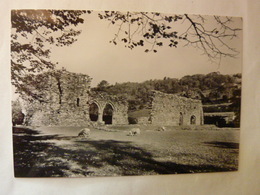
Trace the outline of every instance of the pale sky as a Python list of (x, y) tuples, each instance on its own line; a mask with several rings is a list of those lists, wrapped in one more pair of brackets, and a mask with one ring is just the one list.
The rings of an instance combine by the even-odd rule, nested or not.
[[(211, 63), (206, 56), (202, 55), (199, 50), (191, 47), (184, 47), (180, 44), (177, 48), (171, 48), (167, 46), (160, 47), (157, 53), (144, 53), (145, 47), (138, 47), (132, 50), (124, 47), (123, 43), (120, 43), (116, 46), (109, 42), (113, 37), (118, 28), (112, 25), (109, 26), (108, 21), (97, 18), (96, 13), (89, 14), (91, 15), (86, 14), (84, 24), (77, 27), (83, 31), (77, 38), (79, 40), (69, 47), (53, 48), (52, 52), (51, 59), (59, 63), (58, 67), (65, 67), (68, 71), (87, 74), (92, 78), (92, 86), (94, 86), (102, 80), (106, 80), (111, 84), (119, 83), (128, 81), (135, 82), (140, 82), (151, 79), (162, 79), (165, 77), (180, 78), (186, 75), (201, 74), (206, 74), (211, 72), (218, 71), (223, 74), (230, 74), (241, 73), (242, 65), (242, 52), (236, 59), (232, 58), (223, 58), (220, 64), (216, 63)], [(237, 50), (242, 51), (242, 31), (232, 44)], [(242, 29), (242, 20), (239, 18), (235, 18), (235, 26)], [(176, 26), (176, 29), (186, 27), (182, 25), (183, 26)]]

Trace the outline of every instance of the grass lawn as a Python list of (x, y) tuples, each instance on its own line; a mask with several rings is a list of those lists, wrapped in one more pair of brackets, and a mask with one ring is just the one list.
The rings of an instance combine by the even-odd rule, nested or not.
[(143, 125), (138, 127), (141, 129), (141, 134), (136, 136), (126, 136), (129, 130), (138, 125), (126, 125), (122, 126), (109, 126), (109, 131), (99, 130), (91, 128), (91, 134), (89, 138), (82, 138), (76, 137), (81, 127), (43, 127), (33, 128), (13, 127), (14, 154), (14, 163), (15, 175), (18, 177), (78, 177), (101, 176), (142, 175), (166, 174), (187, 173), (215, 172), (222, 171), (234, 171), (238, 169), (239, 130), (235, 129), (218, 129), (208, 130), (204, 127), (196, 127), (196, 130), (181, 130), (190, 128), (170, 127), (166, 127), (166, 131), (156, 131), (156, 127)]

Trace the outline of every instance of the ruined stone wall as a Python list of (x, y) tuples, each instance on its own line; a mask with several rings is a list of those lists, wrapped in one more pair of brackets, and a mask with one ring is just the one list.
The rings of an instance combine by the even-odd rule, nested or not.
[(203, 124), (203, 115), (202, 104), (200, 100), (195, 100), (188, 98), (182, 97), (175, 95), (171, 94), (167, 94), (156, 91), (153, 91), (153, 92), (151, 96), (151, 122), (152, 124), (161, 125), (176, 125), (174, 126), (183, 125), (199, 125)]
[(87, 75), (72, 73), (65, 71), (58, 71), (51, 74), (46, 74), (47, 79), (45, 85), (47, 89), (45, 89), (45, 101), (40, 103), (36, 100), (31, 102), (26, 102), (25, 109), (26, 118), (24, 122), (26, 125), (37, 126), (80, 126), (89, 124), (88, 109), (88, 105), (90, 84), (91, 78)]
[(128, 105), (127, 101), (116, 96), (106, 95), (108, 94), (102, 93), (92, 93), (90, 99), (89, 104), (95, 103), (98, 107), (98, 122), (103, 123), (104, 123), (102, 119), (103, 113), (106, 106), (109, 105), (112, 107), (112, 124), (128, 124)]
[(86, 126), (92, 123), (89, 112), (90, 104), (94, 102), (96, 103), (99, 109), (99, 118), (97, 122), (104, 123), (102, 117), (106, 105), (110, 105), (113, 109), (112, 120), (112, 124), (128, 124), (128, 115), (127, 117), (128, 106), (127, 102), (117, 97), (99, 93), (90, 93), (90, 85), (91, 79), (89, 76), (81, 74), (71, 73), (67, 71), (57, 71), (40, 76), (45, 77), (44, 90), (41, 94), (45, 97), (43, 102), (35, 101), (25, 101), (24, 106), (24, 111), (25, 117), (24, 124), (32, 126)]
[(140, 124), (150, 124), (151, 123), (150, 118), (151, 117), (138, 117), (137, 121), (138, 119), (137, 123)]

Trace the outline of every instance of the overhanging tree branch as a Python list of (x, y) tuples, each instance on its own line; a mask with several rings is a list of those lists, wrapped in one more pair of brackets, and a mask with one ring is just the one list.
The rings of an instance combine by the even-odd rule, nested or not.
[[(211, 61), (216, 61), (221, 60), (222, 57), (228, 57), (235, 58), (239, 53), (236, 49), (229, 45), (229, 41), (236, 37), (238, 32), (242, 29), (232, 26), (232, 18), (228, 17), (213, 16), (214, 20), (209, 22), (202, 16), (191, 16), (187, 14), (181, 15), (169, 15), (153, 12), (154, 13), (140, 12), (127, 12), (127, 13), (108, 11), (99, 13), (99, 18), (105, 20), (112, 21), (111, 24), (115, 25), (120, 21), (120, 29), (114, 36), (118, 39), (113, 39), (115, 45), (120, 39), (128, 48), (132, 49), (136, 47), (145, 47), (145, 51), (148, 52), (152, 51), (157, 52), (160, 46), (167, 45), (176, 48), (179, 44), (179, 42), (184, 42), (184, 45), (188, 46), (190, 45), (202, 51), (202, 54), (206, 55)], [(186, 29), (178, 30), (175, 25), (187, 25)]]

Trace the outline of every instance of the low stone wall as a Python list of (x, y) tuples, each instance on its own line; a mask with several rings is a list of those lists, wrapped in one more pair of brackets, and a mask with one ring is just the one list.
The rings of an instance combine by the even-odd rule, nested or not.
[(41, 103), (35, 102), (34, 103), (30, 103), (30, 107), (27, 107), (27, 108), (25, 112), (25, 122), (24, 120), (25, 125), (34, 126), (85, 126), (89, 124), (90, 120), (88, 120), (89, 116), (87, 111), (84, 110), (86, 110), (86, 106), (82, 107), (70, 106), (71, 107), (61, 105), (59, 108), (54, 108), (56, 107), (51, 104)]
[(41, 111), (36, 111), (32, 117), (30, 119), (28, 123), (29, 126), (88, 126), (90, 122), (80, 115), (78, 115), (75, 113), (71, 114), (66, 112), (67, 113), (61, 113), (57, 114), (49, 112)]

